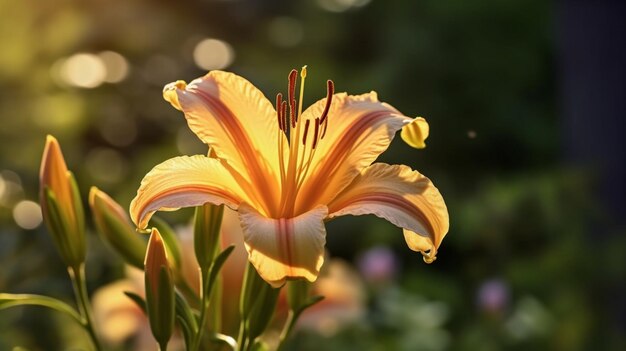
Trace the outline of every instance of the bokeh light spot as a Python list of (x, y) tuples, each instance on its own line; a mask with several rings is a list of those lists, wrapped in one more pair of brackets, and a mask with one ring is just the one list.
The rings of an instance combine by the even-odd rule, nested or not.
[(126, 59), (120, 54), (116, 52), (110, 51), (105, 51), (98, 54), (98, 56), (104, 65), (105, 69), (105, 74), (104, 81), (108, 83), (116, 83), (120, 82), (126, 78), (128, 74), (129, 70), (129, 65)]
[(223, 69), (229, 66), (234, 61), (234, 51), (229, 44), (221, 40), (209, 38), (201, 41), (195, 46), (193, 53), (194, 62), (199, 67), (206, 70)]
[(319, 6), (325, 10), (332, 12), (344, 12), (352, 8), (362, 7), (368, 4), (372, 0), (318, 0), (317, 2)]
[(16, 205), (13, 210), (13, 217), (17, 225), (24, 229), (28, 230), (37, 228), (41, 224), (42, 220), (42, 215), (40, 206), (35, 202), (27, 200), (23, 200)]
[(71, 85), (84, 88), (94, 88), (100, 85), (104, 82), (106, 75), (106, 68), (101, 58), (93, 54), (81, 53), (72, 56), (65, 60), (61, 68), (60, 74), (62, 79), (68, 84)]

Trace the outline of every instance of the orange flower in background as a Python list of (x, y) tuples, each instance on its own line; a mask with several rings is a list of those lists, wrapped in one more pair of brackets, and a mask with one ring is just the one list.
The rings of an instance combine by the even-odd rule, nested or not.
[(406, 128), (405, 138), (413, 145), (422, 147), (428, 132), (428, 126), (423, 118), (408, 118), (389, 105), (379, 101), (375, 92), (354, 96), (343, 93), (334, 94), (334, 84), (328, 80), (328, 96), (302, 112), (302, 100), (306, 71), (305, 67), (301, 72), (300, 99), (295, 98), (297, 71), (290, 72), (288, 97), (277, 96), (276, 107), (250, 82), (232, 73), (213, 71), (187, 85), (181, 81), (167, 85), (164, 90), (164, 98), (184, 113), (191, 130), (215, 152), (215, 158), (202, 155), (176, 157), (159, 164), (145, 176), (131, 205), (131, 218), (139, 228), (146, 228), (151, 215), (156, 211), (201, 205), (205, 203), (223, 204), (238, 212), (250, 261), (264, 279), (275, 287), (282, 285), (286, 279), (304, 278), (311, 282), (316, 279), (323, 261), (326, 232), (324, 222), (342, 215), (374, 214), (404, 229), (405, 238), (410, 248), (424, 253), (431, 262), (448, 228), (448, 214), (443, 198), (428, 178), (406, 166), (372, 163), (389, 145), (398, 129)]

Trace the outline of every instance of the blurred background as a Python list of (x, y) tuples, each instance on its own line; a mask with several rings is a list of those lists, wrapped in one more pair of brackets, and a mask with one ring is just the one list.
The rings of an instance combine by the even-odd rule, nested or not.
[[(127, 208), (144, 174), (159, 162), (178, 155), (203, 153), (207, 150), (188, 129), (182, 116), (160, 97), (164, 84), (180, 79), (189, 81), (213, 69), (226, 69), (246, 77), (270, 97), (286, 90), (287, 74), (293, 68), (309, 65), (305, 105), (325, 96), (325, 79), (333, 79), (338, 90), (356, 94), (376, 90), (381, 98), (409, 116), (425, 116), (432, 127), (426, 150), (414, 150), (397, 140), (380, 161), (407, 164), (430, 177), (445, 197), (452, 225), (432, 266), (406, 247), (400, 230), (374, 216), (341, 218), (328, 224), (328, 249), (341, 268), (328, 269), (342, 284), (321, 288), (332, 303), (324, 313), (306, 318), (288, 349), (292, 350), (626, 350), (626, 205), (626, 122), (626, 21), (626, 4), (621, 1), (465, 0), (312, 0), (74, 1), (0, 0), (0, 292), (41, 293), (72, 302), (72, 289), (63, 266), (42, 224), (38, 203), (38, 171), (46, 133), (58, 137), (69, 167), (76, 175), (85, 201), (90, 186), (95, 184)], [(29, 307), (0, 311), (0, 351), (19, 346), (33, 351), (81, 348), (83, 334), (66, 318), (40, 308)], [(89, 290), (93, 292), (126, 276), (122, 262), (90, 232), (87, 270)], [(142, 336), (121, 330), (116, 350), (138, 349), (133, 340)], [(193, 212), (183, 210), (166, 216), (174, 224), (188, 223)]]

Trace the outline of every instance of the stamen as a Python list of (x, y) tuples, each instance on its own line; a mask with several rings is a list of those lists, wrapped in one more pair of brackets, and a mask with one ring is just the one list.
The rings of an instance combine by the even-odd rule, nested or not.
[(327, 95), (326, 104), (323, 112), (320, 118), (322, 124), (326, 119), (332, 102), (332, 98), (334, 93), (334, 84), (332, 80), (328, 80), (327, 83)]
[(295, 128), (297, 120), (296, 119), (295, 109), (296, 103), (295, 99), (290, 101), (290, 113), (291, 127), (294, 128)]
[(286, 125), (287, 121), (286, 117), (287, 113), (287, 101), (283, 101), (282, 103), (281, 114), (281, 119), (282, 131), (286, 132)]
[(282, 93), (278, 93), (276, 99), (276, 109), (278, 122), (279, 128), (282, 132), (284, 130), (283, 127), (283, 122), (282, 124), (283, 119), (281, 114), (282, 100)]
[(296, 117), (296, 112), (295, 107), (296, 109), (295, 91), (297, 75), (298, 71), (294, 69), (290, 73), (288, 78), (289, 80), (288, 94), (290, 111), (290, 116), (292, 128), (295, 127)]
[(326, 133), (328, 122), (329, 124), (329, 119), (327, 118), (323, 124), (323, 128), (321, 134), (320, 139), (323, 139)]
[(300, 72), (301, 81), (300, 84), (300, 90), (299, 101), (298, 112), (296, 116), (296, 123), (301, 114), (302, 114), (302, 110), (304, 97), (304, 93), (305, 81), (307, 74), (307, 65), (303, 66)]
[[(312, 149), (315, 149), (318, 141), (318, 136), (320, 123), (320, 119), (316, 117), (315, 121), (315, 125), (314, 136), (313, 140)], [(307, 122), (309, 121), (308, 119)], [(308, 123), (307, 124), (308, 126)]]
[[(303, 136), (302, 140), (302, 144), (305, 145), (306, 145), (306, 139), (308, 132), (310, 121), (308, 118), (305, 122), (305, 127)], [(317, 129), (317, 124), (316, 125), (316, 131)], [(315, 144), (315, 139), (314, 141), (314, 146)], [(317, 123), (317, 119), (316, 118), (316, 123)]]

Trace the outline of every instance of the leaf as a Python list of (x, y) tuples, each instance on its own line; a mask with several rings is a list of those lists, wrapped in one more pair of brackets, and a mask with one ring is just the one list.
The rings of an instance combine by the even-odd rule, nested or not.
[(0, 293), (0, 310), (12, 307), (31, 305), (47, 307), (63, 313), (69, 316), (81, 325), (85, 325), (83, 320), (76, 310), (67, 304), (59, 300), (47, 296), (31, 294), (14, 294)]
[(227, 344), (233, 351), (237, 350), (237, 344), (236, 340), (232, 337), (224, 334), (218, 333), (212, 333), (209, 335), (211, 342), (222, 343)]
[(186, 350), (190, 350), (192, 347), (193, 339), (193, 335), (189, 326), (185, 320), (179, 315), (176, 315), (176, 320), (181, 327), (181, 329), (183, 333), (183, 338), (185, 342)]
[(139, 295), (129, 291), (124, 291), (124, 294), (137, 304), (139, 308), (143, 311), (143, 313), (147, 315), (147, 306), (145, 300), (140, 296)]
[[(193, 338), (193, 336), (197, 334), (198, 328), (197, 322), (191, 308), (183, 296), (177, 291), (175, 297), (176, 315), (177, 319), (183, 328), (183, 332), (192, 337), (189, 340), (190, 342)], [(185, 337), (186, 344), (190, 346), (191, 344), (187, 342), (187, 337)]]
[(269, 351), (269, 347), (267, 344), (267, 343), (260, 341), (256, 341), (252, 346), (250, 349), (252, 351)]
[(208, 278), (205, 284), (206, 289), (205, 290), (209, 295), (214, 285), (219, 272), (227, 259), (235, 248), (235, 245), (231, 245), (225, 249), (216, 257), (211, 266), (209, 270)]
[(298, 313), (302, 313), (305, 310), (322, 301), (326, 297), (319, 295), (315, 296), (314, 296), (310, 299), (305, 304), (301, 306), (298, 312)]

